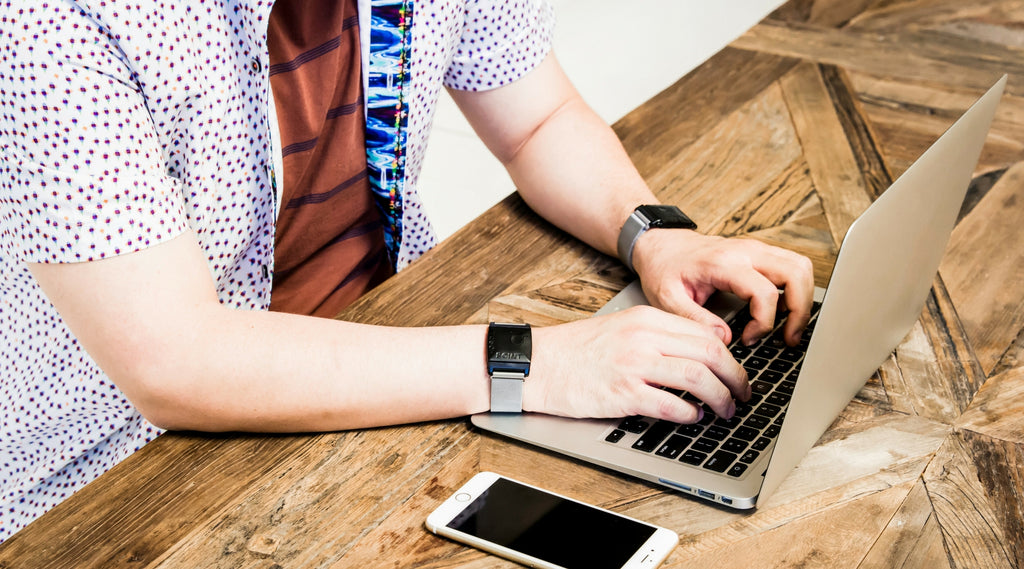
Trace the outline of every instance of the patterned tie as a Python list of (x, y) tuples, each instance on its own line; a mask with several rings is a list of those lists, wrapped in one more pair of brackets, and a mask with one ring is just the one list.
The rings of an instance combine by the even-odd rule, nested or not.
[(371, 25), (368, 81), (366, 145), (369, 177), (376, 203), (383, 213), (385, 222), (385, 241), (392, 265), (396, 265), (401, 244), (408, 113), (408, 86), (410, 82), (410, 47), (413, 4), (411, 0), (371, 0)]

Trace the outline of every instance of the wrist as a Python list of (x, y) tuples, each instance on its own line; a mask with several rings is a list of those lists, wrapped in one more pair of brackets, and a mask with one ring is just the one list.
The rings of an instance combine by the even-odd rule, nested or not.
[(661, 252), (666, 249), (666, 240), (670, 240), (676, 244), (692, 239), (705, 237), (694, 229), (676, 228), (672, 229), (654, 228), (646, 232), (638, 239), (634, 249), (633, 259), (634, 271), (638, 276), (647, 275), (651, 266), (658, 259), (663, 256)]
[(639, 205), (628, 217), (621, 227), (617, 241), (617, 254), (625, 266), (632, 271), (636, 272), (634, 259), (637, 245), (648, 232), (655, 229), (665, 228), (696, 229), (697, 225), (676, 206), (668, 205)]

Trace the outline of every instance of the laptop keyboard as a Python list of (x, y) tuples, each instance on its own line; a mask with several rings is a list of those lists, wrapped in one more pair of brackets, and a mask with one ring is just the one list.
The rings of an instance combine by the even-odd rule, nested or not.
[[(729, 347), (732, 354), (747, 371), (753, 394), (748, 402), (736, 401), (736, 413), (732, 419), (717, 417), (711, 409), (690, 393), (672, 389), (665, 389), (704, 408), (704, 417), (696, 424), (681, 424), (639, 416), (625, 418), (605, 439), (608, 443), (625, 444), (632, 440), (631, 449), (739, 478), (779, 434), (820, 306), (816, 301), (813, 306), (811, 319), (798, 346), (788, 346), (783, 338), (784, 315), (777, 321), (774, 330), (752, 346), (741, 345), (740, 334), (751, 318), (748, 308), (744, 308), (729, 322), (733, 339)], [(639, 436), (629, 437), (630, 432)]]

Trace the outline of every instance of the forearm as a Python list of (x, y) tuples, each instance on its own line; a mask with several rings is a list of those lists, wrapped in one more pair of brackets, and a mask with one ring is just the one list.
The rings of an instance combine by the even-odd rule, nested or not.
[(639, 174), (612, 129), (577, 96), (568, 102), (542, 124), (506, 164), (507, 168), (524, 200), (543, 217), (606, 254), (615, 255), (618, 235), (623, 223), (638, 204), (658, 203), (655, 197)]
[(483, 141), (508, 170), (523, 197), (533, 209), (550, 221), (605, 253), (614, 254), (619, 230), (636, 205), (656, 203), (656, 199), (632, 163), (614, 132), (583, 100), (564, 74), (554, 55), (549, 55), (538, 67), (512, 84), (491, 91), (475, 92), (452, 91), (452, 95)]
[[(176, 346), (151, 369), (139, 374), (149, 384), (137, 392), (135, 401), (145, 415), (164, 427), (208, 431), (251, 431), (274, 432), (328, 431), (413, 422), (459, 416), (488, 409), (487, 377), (484, 366), (484, 329), (479, 326), (432, 328), (397, 328), (373, 326), (269, 312), (259, 312), (214, 308), (204, 320), (204, 332)], [(176, 350), (182, 357), (171, 356)]]

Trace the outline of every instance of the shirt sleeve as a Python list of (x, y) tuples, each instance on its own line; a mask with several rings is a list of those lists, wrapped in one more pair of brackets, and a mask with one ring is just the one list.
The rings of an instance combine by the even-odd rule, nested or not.
[(129, 59), (99, 22), (69, 3), (53, 2), (2, 19), (0, 33), (7, 43), (0, 52), (0, 158), (0, 238), (4, 252), (23, 261), (44, 263), (88, 261), (140, 250), (185, 232), (187, 224), (180, 181), (169, 175), (157, 132)]
[(458, 90), (479, 91), (494, 89), (508, 84), (520, 78), (539, 64), (550, 51), (554, 24), (554, 11), (548, 0), (483, 0), (467, 2), (464, 30), (444, 79), (444, 86)]

